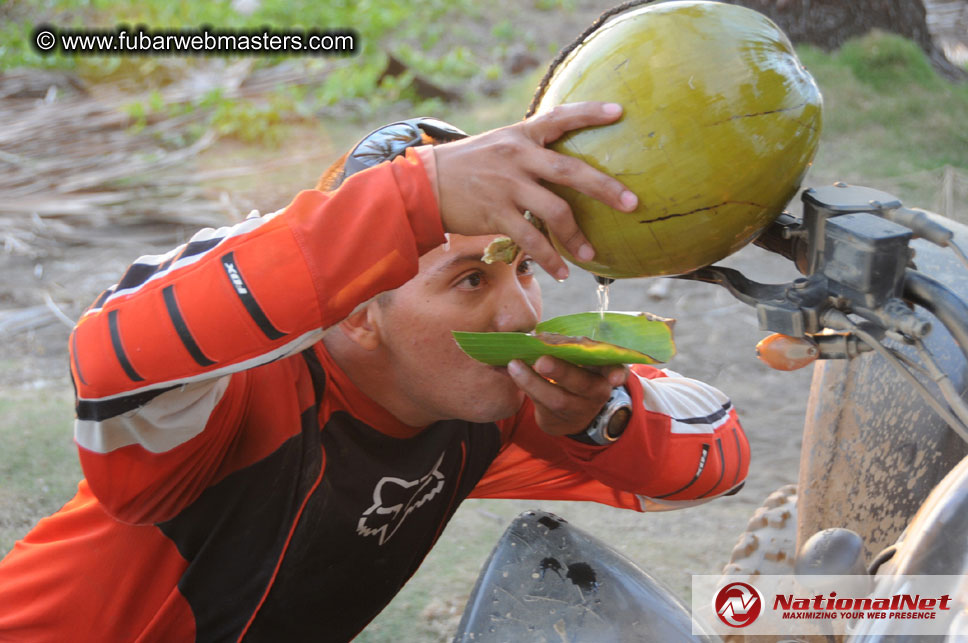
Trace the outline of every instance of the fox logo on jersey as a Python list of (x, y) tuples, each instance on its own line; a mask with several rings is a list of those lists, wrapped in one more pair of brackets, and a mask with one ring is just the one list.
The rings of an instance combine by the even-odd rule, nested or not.
[(439, 470), (445, 454), (441, 455), (429, 473), (412, 482), (395, 477), (385, 476), (376, 485), (373, 492), (373, 504), (363, 514), (358, 522), (357, 533), (364, 537), (378, 535), (380, 546), (389, 540), (412, 512), (437, 496), (444, 487), (445, 477)]
[(223, 264), (230, 279), (237, 292), (241, 295), (248, 294), (248, 291), (236, 265), (230, 260), (224, 260)]

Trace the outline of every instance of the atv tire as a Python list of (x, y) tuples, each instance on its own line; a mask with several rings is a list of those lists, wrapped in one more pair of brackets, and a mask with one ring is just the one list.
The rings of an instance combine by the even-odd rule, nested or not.
[[(793, 574), (796, 550), (797, 512), (797, 485), (791, 484), (782, 487), (768, 496), (761, 507), (756, 509), (733, 550), (729, 562), (724, 568), (723, 575), (746, 577), (743, 581), (750, 581), (761, 575), (778, 575)], [(824, 643), (827, 639), (816, 632), (808, 631), (796, 636), (786, 635), (777, 636), (732, 634), (724, 637), (724, 643)]]
[(747, 525), (746, 531), (741, 535), (731, 554), (730, 560), (723, 570), (724, 575), (742, 575), (751, 578), (761, 575), (793, 574), (796, 550), (797, 506), (797, 485), (791, 484), (782, 487), (768, 496), (763, 505), (756, 510)]

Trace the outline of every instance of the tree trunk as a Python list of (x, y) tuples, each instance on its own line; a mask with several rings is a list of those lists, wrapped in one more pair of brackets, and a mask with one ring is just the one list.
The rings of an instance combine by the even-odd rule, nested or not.
[(837, 48), (850, 38), (862, 35), (875, 28), (899, 34), (914, 41), (926, 52), (935, 68), (949, 78), (963, 80), (968, 76), (964, 70), (951, 63), (934, 41), (928, 28), (926, 7), (922, 0), (725, 0), (726, 2), (752, 8), (770, 17), (790, 38), (795, 43), (809, 43), (829, 51)]

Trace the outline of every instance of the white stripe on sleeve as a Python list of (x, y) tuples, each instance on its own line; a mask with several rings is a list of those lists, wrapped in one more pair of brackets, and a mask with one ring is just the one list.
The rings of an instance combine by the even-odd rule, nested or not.
[(76, 420), (75, 425), (75, 440), (80, 447), (99, 453), (107, 453), (126, 446), (138, 444), (148, 451), (154, 453), (165, 452), (195, 437), (203, 431), (211, 413), (222, 397), (229, 384), (230, 375), (218, 379), (188, 384), (161, 394), (139, 408), (102, 421)]
[(643, 391), (643, 405), (647, 410), (663, 414), (671, 418), (671, 433), (711, 434), (717, 428), (728, 422), (731, 403), (728, 397), (717, 389), (700, 381), (684, 377), (671, 371), (666, 370), (668, 377), (649, 379), (637, 375), (641, 383)]

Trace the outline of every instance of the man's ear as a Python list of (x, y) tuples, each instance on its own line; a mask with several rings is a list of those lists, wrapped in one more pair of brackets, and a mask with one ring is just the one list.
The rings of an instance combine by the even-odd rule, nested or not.
[(345, 336), (363, 349), (371, 351), (379, 347), (381, 343), (379, 325), (376, 319), (376, 306), (374, 302), (370, 302), (360, 307), (339, 323), (339, 327)]

